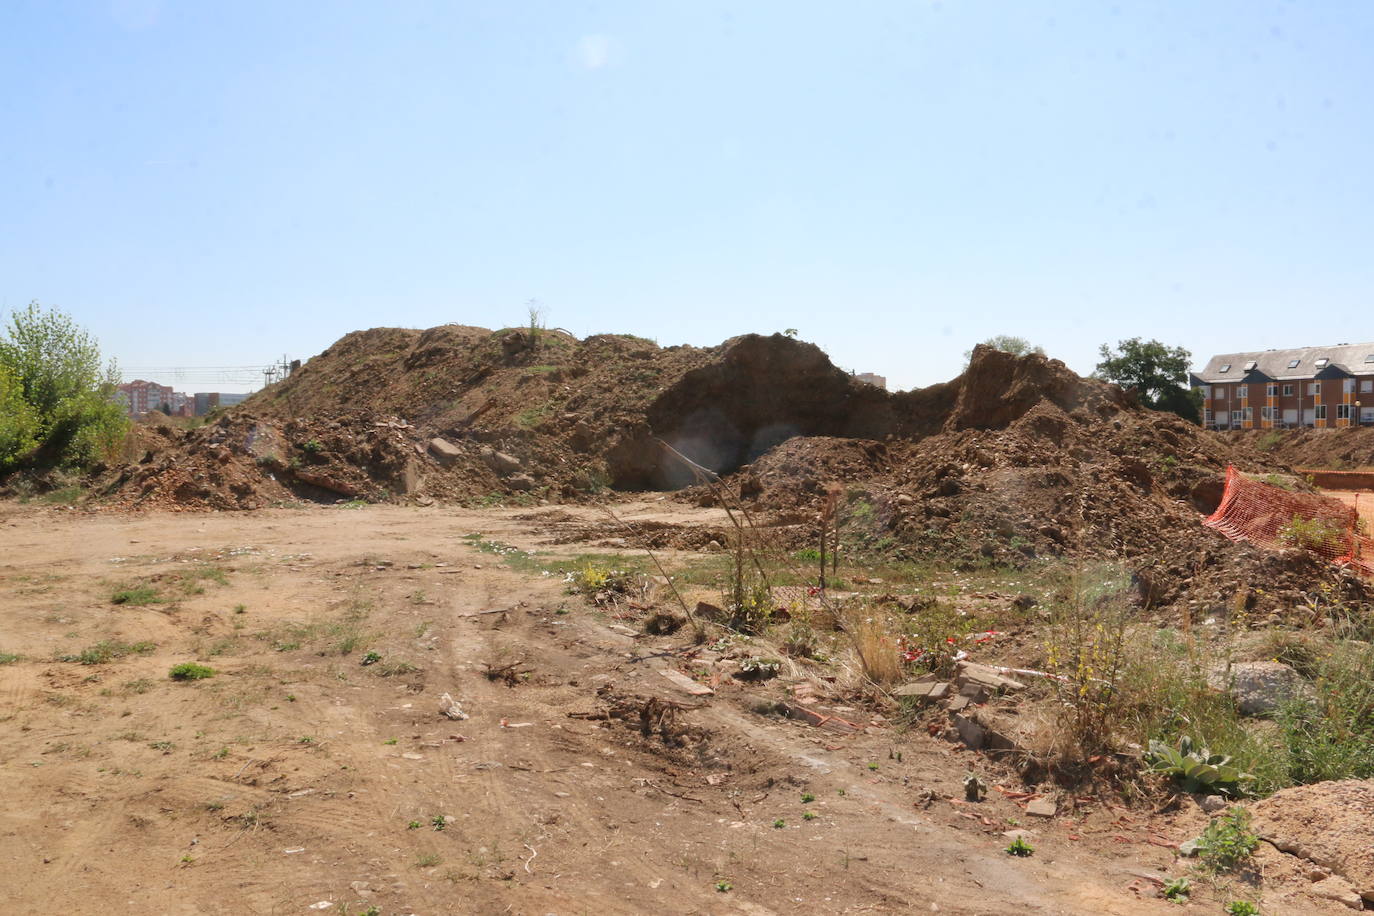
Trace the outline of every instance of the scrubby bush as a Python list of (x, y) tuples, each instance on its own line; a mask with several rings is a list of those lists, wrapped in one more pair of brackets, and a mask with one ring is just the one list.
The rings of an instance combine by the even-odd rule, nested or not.
[(45, 310), (34, 301), (25, 310), (12, 312), (0, 343), (0, 473), (31, 464), (86, 466), (113, 453), (128, 429), (124, 409), (113, 398), (118, 375), (113, 363), (102, 366), (99, 348), (90, 335), (59, 310)]

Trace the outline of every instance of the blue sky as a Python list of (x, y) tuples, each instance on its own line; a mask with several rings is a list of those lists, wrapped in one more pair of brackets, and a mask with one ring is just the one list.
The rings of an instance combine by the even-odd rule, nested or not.
[[(737, 2), (209, 2), (6, 0), (0, 10), (0, 306), (55, 305), (75, 316), (126, 368), (240, 366), (316, 354), (345, 332), (370, 326), (519, 325), (534, 297), (550, 323), (580, 334), (626, 331), (669, 343), (711, 344), (738, 333), (796, 328), (845, 368), (880, 372), (901, 388), (952, 378), (972, 343), (998, 333), (1023, 335), (1082, 373), (1092, 370), (1099, 344), (1138, 335), (1188, 347), (1200, 365), (1210, 353), (1374, 339), (1374, 3), (1212, 2)], [(188, 389), (241, 388), (190, 373), (156, 379)]]

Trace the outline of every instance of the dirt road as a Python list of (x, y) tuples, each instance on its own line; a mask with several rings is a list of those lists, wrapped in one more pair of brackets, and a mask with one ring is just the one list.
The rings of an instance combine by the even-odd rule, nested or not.
[[(755, 712), (759, 687), (729, 683), (704, 700), (680, 691), (658, 669), (679, 666), (682, 637), (637, 637), (566, 591), (560, 576), (511, 570), (487, 539), (534, 547), (542, 533), (519, 512), (392, 508), (283, 510), (228, 514), (95, 515), (11, 505), (0, 507), (0, 652), (20, 657), (0, 666), (0, 785), (0, 879), (10, 911), (80, 913), (491, 913), (1169, 913), (1173, 906), (1127, 890), (1171, 865), (1173, 856), (1133, 828), (1123, 843), (1088, 844), (1071, 818), (1039, 822), (997, 792), (980, 806), (961, 804), (960, 780), (979, 760), (945, 741), (883, 728), (845, 737)], [(1018, 824), (1033, 831), (1034, 857), (1011, 858), (1003, 832)], [(169, 667), (190, 660), (215, 668), (214, 677), (185, 683), (168, 679)], [(471, 718), (452, 721), (439, 713), (448, 692)]]

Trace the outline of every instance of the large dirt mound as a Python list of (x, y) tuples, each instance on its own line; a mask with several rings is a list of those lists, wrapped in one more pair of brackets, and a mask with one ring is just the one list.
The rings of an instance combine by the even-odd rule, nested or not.
[(1293, 467), (1336, 470), (1374, 470), (1374, 427), (1352, 428), (1268, 430), (1259, 429), (1236, 431), (1221, 434), (1230, 436)]
[[(965, 562), (1023, 563), (1054, 555), (1115, 557), (1131, 565), (1150, 603), (1231, 601), (1236, 590), (1256, 586), (1246, 601), (1263, 609), (1301, 603), (1304, 586), (1336, 574), (1303, 554), (1278, 554), (1231, 543), (1198, 523), (1220, 498), (1227, 463), (1252, 472), (1286, 472), (1286, 466), (1238, 438), (1207, 432), (1172, 415), (1139, 409), (1118, 387), (1079, 377), (1057, 360), (976, 348), (964, 374), (948, 383), (895, 394), (858, 382), (832, 364), (820, 348), (779, 335), (738, 337), (712, 348), (667, 347), (631, 336), (601, 335), (579, 340), (561, 332), (446, 326), (427, 330), (376, 329), (349, 334), (292, 375), (199, 430), (163, 430), (166, 445), (111, 473), (104, 484), (118, 505), (223, 509), (259, 507), (290, 499), (570, 501), (607, 489), (675, 489), (693, 483), (695, 471), (661, 444), (726, 477), (760, 509), (791, 512), (800, 538), (830, 483), (847, 489), (843, 512), (868, 526), (870, 544), (901, 556), (928, 555)], [(709, 501), (713, 494), (696, 486), (683, 497)]]

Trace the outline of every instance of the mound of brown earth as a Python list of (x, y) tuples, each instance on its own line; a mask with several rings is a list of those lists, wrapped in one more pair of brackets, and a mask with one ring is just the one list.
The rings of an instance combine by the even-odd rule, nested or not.
[(1342, 470), (1374, 470), (1374, 427), (1352, 428), (1267, 430), (1242, 430), (1222, 433), (1270, 455), (1286, 464), (1299, 468)]
[[(1225, 467), (1276, 473), (1288, 468), (1237, 438), (1205, 431), (1170, 414), (1141, 410), (1118, 387), (1077, 376), (1059, 361), (978, 347), (959, 379), (910, 392), (892, 393), (861, 383), (833, 365), (818, 347), (781, 336), (745, 335), (712, 348), (660, 347), (642, 338), (602, 334), (580, 341), (562, 332), (446, 326), (429, 330), (381, 329), (351, 333), (291, 375), (200, 430), (163, 430), (167, 445), (108, 475), (105, 487), (119, 505), (251, 509), (287, 499), (570, 501), (606, 489), (672, 489), (692, 483), (698, 472), (662, 444), (711, 471), (721, 473), (759, 509), (790, 513), (790, 536), (804, 542), (827, 483), (846, 488), (842, 518), (874, 547), (903, 556), (934, 556), (969, 563), (1028, 563), (1047, 555), (1120, 559), (1138, 576), (1143, 602), (1159, 605), (1191, 600), (1199, 610), (1228, 605), (1238, 593), (1254, 609), (1278, 614), (1299, 606), (1315, 581), (1338, 580), (1343, 597), (1362, 602), (1361, 586), (1302, 554), (1282, 554), (1231, 543), (1198, 523), (1219, 501)], [(683, 497), (705, 502), (714, 495), (697, 486)]]
[(1365, 901), (1374, 904), (1374, 845), (1370, 841), (1370, 827), (1374, 813), (1374, 780), (1352, 780), (1325, 782), (1285, 789), (1253, 805), (1254, 830), (1281, 850), (1310, 861), (1319, 868), (1344, 878)]

